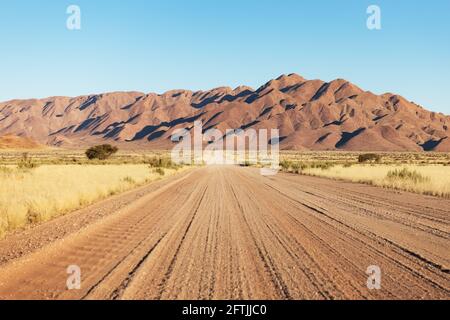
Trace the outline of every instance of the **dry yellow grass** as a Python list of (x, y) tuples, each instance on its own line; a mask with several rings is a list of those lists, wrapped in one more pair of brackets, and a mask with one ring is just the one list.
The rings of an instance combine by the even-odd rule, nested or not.
[[(303, 174), (312, 175), (355, 182), (366, 183), (378, 186), (391, 188), (424, 194), (450, 198), (450, 166), (436, 165), (362, 165), (358, 164), (347, 167), (339, 165), (323, 170), (319, 168), (307, 168), (302, 171)], [(410, 173), (412, 176), (403, 176), (402, 172)], [(397, 171), (397, 174), (391, 174)], [(407, 171), (402, 171), (406, 168)]]
[[(160, 172), (156, 172), (147, 165), (127, 165), (46, 165), (28, 170), (19, 169), (14, 166), (6, 166), (0, 167), (0, 237), (8, 231), (36, 222), (44, 221), (82, 207), (109, 196), (132, 188), (147, 182), (158, 180), (164, 175)], [(164, 176), (172, 174), (177, 170), (165, 168)]]

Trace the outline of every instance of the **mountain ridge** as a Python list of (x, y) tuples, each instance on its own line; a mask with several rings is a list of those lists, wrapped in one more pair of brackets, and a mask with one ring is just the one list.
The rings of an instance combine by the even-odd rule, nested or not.
[(191, 128), (196, 120), (202, 121), (205, 129), (216, 128), (223, 132), (227, 129), (266, 129), (279, 128), (281, 138), (280, 149), (293, 150), (399, 151), (450, 151), (450, 116), (430, 111), (396, 94), (386, 93), (379, 95), (364, 90), (344, 79), (337, 79), (327, 82), (318, 79), (308, 80), (297, 74), (288, 74), (269, 81), (256, 89), (246, 86), (213, 88), (205, 91), (195, 91), (178, 89), (159, 94), (134, 91), (94, 94), (75, 97), (58, 96), (39, 99), (12, 100), (0, 103), (0, 135), (10, 134), (33, 139), (42, 144), (67, 147), (80, 147), (98, 143), (108, 142), (124, 146), (159, 149), (170, 149), (174, 145), (170, 138), (174, 130), (181, 128)]

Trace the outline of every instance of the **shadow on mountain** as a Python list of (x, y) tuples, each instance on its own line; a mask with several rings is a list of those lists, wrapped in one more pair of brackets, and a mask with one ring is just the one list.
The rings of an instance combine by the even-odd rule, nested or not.
[(340, 141), (339, 140), (335, 146), (337, 148), (341, 148), (353, 138), (357, 136), (366, 130), (366, 128), (360, 128), (352, 132), (343, 132)]
[(232, 102), (240, 98), (246, 97), (254, 93), (253, 92), (253, 91), (247, 89), (236, 95), (233, 95), (235, 96), (229, 94), (223, 97), (220, 102), (226, 101), (228, 102)]
[(145, 96), (141, 96), (139, 97), (138, 97), (134, 100), (136, 101), (132, 103), (125, 106), (120, 109), (125, 110), (131, 109), (130, 108), (144, 97)]
[(267, 107), (267, 108), (263, 110), (259, 116), (260, 117), (261, 117), (268, 113), (272, 111), (273, 107)]
[(292, 110), (296, 108), (297, 106), (297, 104), (287, 104), (285, 107), (285, 111)]
[(80, 105), (79, 110), (81, 110), (81, 111), (86, 109), (90, 106), (94, 104), (98, 101), (98, 96), (94, 96), (90, 97), (87, 101)]
[(254, 93), (248, 97), (245, 101), (246, 103), (250, 104), (259, 99), (264, 97), (264, 96), (268, 95), (273, 92), (273, 88), (266, 93), (262, 95), (259, 95), (259, 93)]
[(419, 145), (423, 148), (424, 151), (431, 151), (435, 148), (443, 141), (448, 137), (437, 140), (429, 140), (423, 144)]
[(153, 133), (149, 135), (148, 140), (149, 141), (151, 141), (159, 138), (163, 136), (167, 131), (165, 130), (161, 130), (159, 131), (153, 132)]
[(207, 121), (204, 125), (205, 126), (207, 126), (209, 124), (215, 119), (223, 113), (223, 111), (219, 111), (221, 112), (218, 112)]
[(254, 120), (256, 121), (253, 121), (242, 126), (241, 127), (240, 129), (245, 130), (248, 128), (249, 128), (261, 122), (258, 120)]
[(304, 82), (302, 83), (296, 84), (280, 89), (281, 92), (286, 93), (289, 91), (293, 90), (297, 90), (298, 89), (306, 84), (306, 82)]
[(202, 133), (203, 134), (204, 134), (208, 131), (215, 128), (216, 124), (203, 128)]
[(207, 98), (199, 103), (192, 103), (191, 106), (197, 109), (200, 109), (211, 103), (215, 103), (219, 101), (216, 101), (223, 95), (220, 93), (217, 94), (211, 97)]
[(55, 132), (50, 133), (49, 136), (53, 136), (58, 134), (67, 133), (71, 131), (77, 126), (74, 125), (70, 125), (72, 126), (65, 127)]
[(327, 90), (330, 86), (330, 83), (324, 83), (314, 95), (311, 99), (311, 101), (314, 101), (320, 99), (320, 98)]
[(340, 121), (342, 120), (337, 120), (332, 122), (331, 122), (324, 125), (324, 127), (326, 127), (334, 125), (339, 126), (343, 124), (343, 122), (344, 124), (346, 120)]
[(222, 139), (224, 139), (230, 135), (232, 135), (236, 133), (236, 131), (241, 130), (245, 130), (261, 122), (258, 120), (256, 120), (241, 126), (240, 128), (233, 130), (227, 131), (222, 137)]
[(136, 134), (130, 141), (133, 141), (140, 140), (150, 135), (159, 129), (163, 127), (167, 128), (168, 127), (170, 128), (179, 125), (179, 124), (190, 123), (195, 121), (205, 114), (204, 112), (200, 114), (192, 117), (186, 118), (179, 118), (169, 122), (162, 122), (158, 125), (152, 125), (144, 127), (142, 130), (137, 133)]
[(327, 133), (319, 138), (316, 142), (316, 143), (320, 143), (324, 141), (327, 137), (331, 135), (331, 132)]
[(269, 139), (268, 144), (270, 145), (274, 145), (281, 144), (283, 140), (284, 140), (288, 137), (286, 136), (281, 136), (283, 137), (273, 138)]
[(381, 115), (374, 118), (373, 118), (372, 122), (373, 120), (375, 122), (380, 120), (387, 116), (387, 114), (383, 115)]
[[(124, 127), (124, 125), (132, 122), (136, 119), (140, 117), (142, 114), (138, 114), (128, 119), (127, 121), (115, 122), (109, 125), (102, 131), (96, 131), (91, 134), (96, 135), (105, 135), (105, 137), (110, 138), (114, 136), (122, 131)], [(120, 131), (115, 129), (120, 128)], [(111, 132), (114, 131), (114, 133)]]
[(78, 132), (91, 128), (95, 129), (97, 127), (108, 117), (107, 115), (103, 115), (98, 117), (87, 119), (80, 124), (75, 130), (75, 132)]
[(112, 138), (117, 137), (124, 128), (125, 127), (121, 126), (119, 127), (115, 127), (107, 133), (104, 137), (107, 138)]

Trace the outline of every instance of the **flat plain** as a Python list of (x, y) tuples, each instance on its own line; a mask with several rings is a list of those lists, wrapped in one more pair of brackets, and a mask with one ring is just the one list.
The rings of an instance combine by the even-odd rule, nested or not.
[[(367, 185), (282, 172), (272, 177), (261, 176), (256, 168), (229, 166), (210, 166), (190, 169), (165, 179), (113, 197), (28, 229), (12, 233), (0, 242), (0, 298), (5, 299), (429, 299), (448, 299), (450, 290), (450, 256), (449, 252), (450, 200)], [(81, 268), (81, 290), (66, 290), (67, 267), (74, 264)], [(377, 265), (382, 271), (381, 290), (370, 290), (367, 286), (367, 267)]]

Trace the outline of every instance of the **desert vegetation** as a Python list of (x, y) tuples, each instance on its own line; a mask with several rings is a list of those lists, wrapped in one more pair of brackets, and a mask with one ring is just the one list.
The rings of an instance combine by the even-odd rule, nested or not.
[(114, 159), (90, 163), (73, 161), (67, 163), (49, 164), (27, 153), (23, 153), (14, 159), (14, 163), (0, 164), (0, 237), (9, 231), (26, 226), (33, 223), (45, 221), (90, 204), (101, 199), (162, 178), (173, 174), (182, 168), (173, 164), (167, 157), (154, 155), (140, 160), (134, 159), (135, 163), (119, 163)]
[(363, 154), (359, 155), (358, 160), (359, 163), (371, 162), (375, 162), (379, 163), (380, 162), (382, 158), (381, 155), (373, 153), (365, 153), (367, 154)]
[(327, 153), (311, 154), (311, 158), (303, 154), (288, 153), (283, 155), (283, 160), (279, 163), (282, 171), (298, 174), (310, 175), (368, 184), (389, 188), (442, 197), (450, 198), (450, 155), (443, 153), (391, 153), (379, 154), (373, 153), (363, 154), (341, 153)]
[(149, 160), (155, 158), (159, 158), (170, 159), (170, 154), (166, 151), (150, 151), (119, 150), (105, 159), (94, 158), (89, 159), (86, 154), (87, 150), (79, 150), (57, 149), (52, 149), (28, 150), (27, 151), (19, 150), (4, 150), (0, 149), (0, 165), (17, 165), (19, 161), (23, 158), (24, 154), (36, 165), (62, 165), (66, 164), (85, 165), (85, 164), (92, 165), (129, 164), (148, 164)]
[[(109, 196), (170, 175), (176, 172), (182, 167), (170, 161), (170, 155), (167, 151), (137, 152), (130, 150), (120, 150), (116, 152), (102, 147), (108, 156), (87, 157), (84, 150), (36, 150), (27, 152), (19, 151), (0, 151), (0, 234), (37, 222), (44, 221), (84, 206)], [(384, 187), (443, 197), (450, 198), (450, 155), (446, 153), (373, 153), (369, 154), (346, 152), (289, 152), (282, 152), (280, 166), (282, 171), (297, 174), (311, 175), (329, 178), (369, 184)], [(250, 166), (250, 162), (244, 162), (242, 166)]]
[(434, 165), (355, 165), (350, 167), (346, 167), (342, 165), (336, 165), (326, 170), (309, 168), (301, 172), (304, 174), (324, 177), (374, 185), (384, 187), (430, 195), (450, 198), (450, 166)]
[(100, 145), (94, 146), (88, 149), (85, 153), (88, 159), (92, 160), (95, 159), (101, 160), (105, 160), (109, 158), (114, 154), (118, 152), (118, 148), (109, 144), (104, 144)]
[[(251, 299), (287, 299), (286, 295), (267, 271), (267, 263), (276, 268), (279, 279), (291, 279), (285, 283), (290, 299), (316, 299), (320, 297), (332, 299), (382, 299), (386, 296), (398, 299), (446, 299), (449, 287), (445, 266), (448, 259), (448, 240), (445, 236), (449, 221), (450, 201), (412, 194), (397, 194), (390, 190), (297, 175), (288, 177), (284, 174), (268, 177), (261, 176), (258, 169), (233, 166), (205, 166), (180, 179), (162, 182), (159, 188), (144, 188), (138, 191), (146, 195), (137, 199), (126, 195), (112, 198), (91, 208), (95, 211), (110, 208), (100, 220), (89, 215), (90, 208), (9, 237), (0, 243), (0, 298), (9, 299), (135, 299), (202, 299), (214, 291), (213, 299), (225, 299), (236, 296)], [(383, 290), (367, 290), (366, 279), (359, 277), (374, 260), (390, 272), (383, 280)], [(81, 265), (85, 276), (82, 290), (61, 290), (61, 285), (67, 282), (66, 265)], [(235, 279), (231, 281), (210, 281), (215, 275), (217, 279)], [(128, 201), (128, 205), (113, 209), (119, 203)], [(86, 227), (73, 226), (81, 219)], [(192, 275), (208, 275), (205, 282), (201, 278)], [(317, 267), (311, 267), (311, 261), (316, 261)], [(184, 290), (176, 285), (182, 281)], [(407, 281), (400, 286), (398, 279)], [(400, 177), (409, 175), (398, 171)]]

